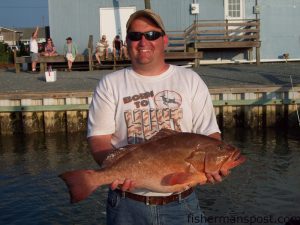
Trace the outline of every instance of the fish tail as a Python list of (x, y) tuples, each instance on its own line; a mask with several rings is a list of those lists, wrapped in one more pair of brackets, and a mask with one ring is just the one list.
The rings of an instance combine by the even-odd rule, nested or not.
[(96, 172), (95, 170), (77, 170), (75, 171), (69, 171), (59, 175), (60, 178), (64, 180), (64, 181), (68, 187), (71, 200), (71, 203), (75, 203), (85, 199), (97, 189), (101, 184), (97, 183), (95, 183), (95, 179), (94, 179)]

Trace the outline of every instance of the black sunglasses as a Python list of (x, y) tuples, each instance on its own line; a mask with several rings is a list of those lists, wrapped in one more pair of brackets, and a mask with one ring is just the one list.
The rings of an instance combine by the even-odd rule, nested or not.
[(166, 35), (165, 34), (164, 32), (153, 31), (149, 31), (147, 32), (128, 32), (127, 34), (127, 38), (132, 41), (140, 41), (142, 38), (143, 35), (147, 40), (152, 41), (156, 40), (162, 36)]

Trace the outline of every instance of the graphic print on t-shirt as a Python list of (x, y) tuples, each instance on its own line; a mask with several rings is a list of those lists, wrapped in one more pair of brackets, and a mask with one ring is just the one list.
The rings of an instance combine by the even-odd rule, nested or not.
[[(182, 99), (181, 95), (174, 91), (169, 90), (165, 90), (155, 94), (153, 91), (142, 93), (137, 94), (132, 96), (128, 96), (123, 98), (123, 104), (132, 104), (133, 109), (124, 111), (124, 117), (126, 122), (127, 128), (127, 138), (128, 144), (134, 144), (142, 142), (150, 138), (161, 129), (165, 128), (172, 129), (177, 131), (181, 131), (180, 123), (183, 117), (183, 111), (181, 107), (182, 103)], [(150, 101), (154, 102), (155, 106), (150, 104)]]

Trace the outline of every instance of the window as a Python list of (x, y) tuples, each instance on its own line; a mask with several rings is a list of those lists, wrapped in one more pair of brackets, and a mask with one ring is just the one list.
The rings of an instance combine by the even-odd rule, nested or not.
[(229, 0), (228, 3), (228, 15), (231, 17), (240, 17), (241, 8), (239, 7), (241, 7), (240, 2), (240, 0)]
[(0, 35), (0, 41), (3, 41), (4, 40), (2, 35)]
[(224, 0), (225, 12), (225, 18), (228, 19), (243, 19), (244, 15), (244, 6), (243, 1), (245, 0)]

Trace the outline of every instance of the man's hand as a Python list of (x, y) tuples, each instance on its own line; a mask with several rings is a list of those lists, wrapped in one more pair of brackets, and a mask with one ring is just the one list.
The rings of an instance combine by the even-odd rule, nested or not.
[(118, 187), (120, 187), (122, 191), (133, 191), (131, 190), (135, 189), (135, 185), (136, 185), (134, 181), (131, 180), (126, 178), (124, 181), (116, 180), (111, 184), (111, 189), (114, 190)]
[(213, 183), (211, 184), (217, 183), (222, 181), (222, 177), (228, 176), (230, 173), (230, 171), (226, 169), (227, 170), (222, 169), (224, 170), (220, 170), (219, 172), (211, 173), (206, 173), (206, 175), (208, 182)]
[[(226, 169), (226, 170), (224, 169), (217, 172), (213, 173), (207, 173), (205, 174), (207, 178), (208, 182), (212, 183), (216, 183), (217, 181), (217, 183), (222, 181), (222, 177), (229, 175), (230, 171)], [(215, 133), (213, 133), (207, 136), (214, 138), (218, 140), (221, 140), (221, 134), (217, 132)]]

